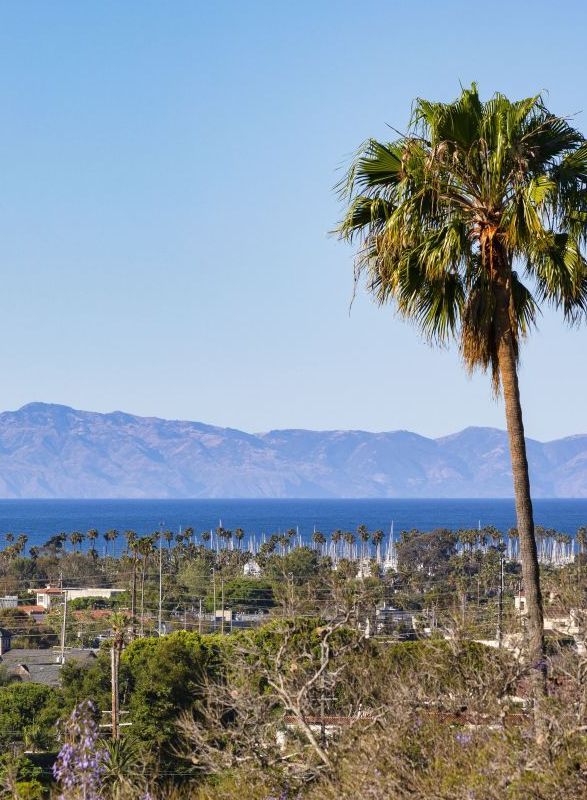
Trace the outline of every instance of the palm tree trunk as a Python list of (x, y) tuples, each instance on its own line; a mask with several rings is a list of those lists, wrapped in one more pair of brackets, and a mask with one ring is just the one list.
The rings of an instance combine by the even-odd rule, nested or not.
[(137, 561), (136, 557), (133, 558), (132, 575), (131, 602), (131, 615), (132, 635), (133, 640), (136, 635), (136, 583)]
[(510, 331), (506, 331), (501, 338), (498, 355), (510, 448), (523, 583), (526, 601), (529, 657), (532, 668), (534, 696), (538, 706), (541, 697), (546, 693), (546, 670), (544, 640), (543, 609), (539, 572), (539, 567), (535, 537), (528, 465), (518, 381), (516, 358)]

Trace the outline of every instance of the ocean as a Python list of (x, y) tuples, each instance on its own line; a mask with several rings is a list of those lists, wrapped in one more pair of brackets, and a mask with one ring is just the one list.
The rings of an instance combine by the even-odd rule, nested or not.
[[(191, 500), (0, 500), (0, 548), (4, 545), (4, 536), (8, 531), (14, 534), (25, 533), (28, 537), (28, 547), (41, 544), (56, 533), (97, 528), (101, 534), (114, 527), (121, 533), (130, 528), (141, 535), (154, 532), (161, 527), (177, 532), (180, 528), (193, 527), (197, 533), (222, 525), (227, 529), (243, 528), (246, 533), (264, 534), (278, 533), (297, 526), (304, 540), (308, 541), (315, 529), (329, 535), (334, 529), (355, 530), (359, 524), (366, 524), (370, 531), (381, 529), (388, 533), (392, 524), (396, 534), (405, 529), (429, 530), (440, 527), (453, 529), (492, 525), (505, 532), (515, 524), (514, 502), (508, 499), (261, 499), (195, 499)], [(587, 525), (587, 498), (581, 499), (539, 499), (534, 501), (536, 523), (574, 536), (579, 525)], [(109, 552), (120, 552), (124, 546), (122, 534), (109, 548)], [(97, 544), (101, 552), (104, 543), (101, 538)]]

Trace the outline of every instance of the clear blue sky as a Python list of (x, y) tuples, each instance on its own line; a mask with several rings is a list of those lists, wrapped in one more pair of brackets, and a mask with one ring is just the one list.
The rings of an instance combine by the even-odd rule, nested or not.
[[(582, 2), (496, 2), (484, 10), (467, 2), (245, 1), (31, 1), (0, 4), (0, 256), (2, 264), (0, 373), (2, 410), (40, 399), (100, 411), (121, 409), (140, 414), (193, 419), (255, 431), (278, 427), (408, 429), (439, 436), (472, 424), (503, 426), (502, 405), (492, 401), (487, 377), (466, 378), (455, 353), (430, 350), (413, 329), (361, 296), (348, 316), (352, 284), (352, 253), (328, 234), (341, 213), (332, 187), (353, 150), (368, 136), (388, 137), (388, 126), (405, 127), (414, 96), (451, 100), (462, 84), (477, 80), (484, 95), (499, 90), (517, 98), (545, 89), (551, 109), (564, 115), (587, 111), (587, 10)], [(548, 313), (523, 355), (522, 384), (527, 433), (542, 440), (587, 430), (586, 329), (568, 331)], [(575, 122), (587, 131), (587, 114), (580, 113)]]

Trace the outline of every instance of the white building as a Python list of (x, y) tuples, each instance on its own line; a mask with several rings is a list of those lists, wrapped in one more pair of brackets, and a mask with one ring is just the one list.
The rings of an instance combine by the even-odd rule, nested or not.
[(76, 588), (64, 587), (63, 588), (46, 586), (44, 589), (36, 590), (29, 590), (29, 592), (36, 593), (36, 601), (37, 605), (49, 610), (53, 603), (62, 604), (64, 594), (68, 602), (76, 599), (85, 598), (98, 598), (111, 599), (115, 596), (124, 592), (124, 590), (104, 587), (80, 587)]

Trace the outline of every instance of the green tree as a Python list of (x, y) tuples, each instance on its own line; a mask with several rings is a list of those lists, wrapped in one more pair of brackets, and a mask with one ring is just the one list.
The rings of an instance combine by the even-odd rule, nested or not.
[(224, 595), (226, 607), (241, 611), (260, 609), (267, 609), (274, 606), (275, 602), (272, 582), (258, 578), (252, 578), (240, 577), (224, 583)]
[[(204, 690), (206, 680), (213, 676), (218, 665), (218, 648), (215, 637), (201, 637), (197, 634), (180, 631), (164, 637), (137, 639), (123, 652), (121, 662), (121, 690), (129, 693), (130, 720), (133, 724), (133, 732), (137, 738), (166, 749), (168, 753), (177, 739), (176, 718), (182, 710), (191, 709)], [(122, 686), (126, 678), (126, 689)]]
[(539, 96), (512, 102), (500, 94), (483, 103), (474, 84), (452, 104), (417, 100), (409, 133), (390, 144), (369, 140), (352, 165), (341, 190), (350, 203), (338, 232), (346, 241), (360, 240), (355, 275), (366, 274), (368, 289), (381, 305), (392, 301), (401, 315), (415, 322), (433, 343), (457, 339), (466, 368), (490, 370), (495, 391), (503, 391), (510, 447), (523, 577), (528, 609), (529, 655), (535, 667), (534, 693), (538, 698), (545, 690), (543, 611), (518, 376), (519, 343), (533, 327), (541, 300), (561, 309), (567, 320), (575, 321), (587, 310), (587, 268), (582, 249), (585, 238), (587, 144), (583, 136), (564, 120), (550, 113)]
[(54, 736), (54, 726), (61, 713), (62, 707), (58, 690), (41, 684), (20, 682), (0, 687), (0, 745), (3, 751), (8, 750), (8, 746), (13, 742), (20, 742), (24, 743), (27, 731), (33, 725), (38, 725), (42, 730), (53, 731)]

